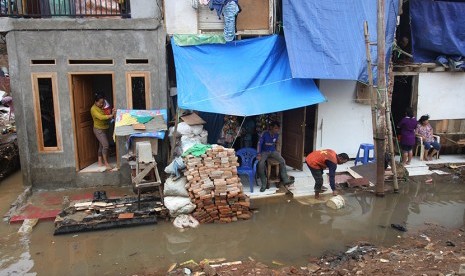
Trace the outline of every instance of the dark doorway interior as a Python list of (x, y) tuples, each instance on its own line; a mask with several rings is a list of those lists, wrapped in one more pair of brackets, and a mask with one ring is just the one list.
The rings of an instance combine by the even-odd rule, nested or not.
[(400, 120), (405, 116), (405, 112), (408, 107), (412, 107), (412, 86), (413, 76), (396, 76), (394, 79), (394, 86), (391, 106), (394, 126), (395, 125), (396, 127)]

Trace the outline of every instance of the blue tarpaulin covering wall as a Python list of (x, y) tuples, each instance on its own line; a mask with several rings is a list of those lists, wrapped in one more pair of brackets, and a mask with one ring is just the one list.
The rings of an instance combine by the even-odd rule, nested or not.
[[(336, 0), (332, 1), (308, 0), (283, 0), (283, 9), (284, 29), (292, 72), (292, 76), (298, 78), (325, 79), (358, 80), (367, 83), (367, 68), (364, 32), (364, 21), (368, 21), (371, 41), (376, 41), (377, 0)], [(386, 52), (390, 53), (393, 42), (398, 10), (398, 0), (386, 0)], [(376, 46), (371, 46), (372, 59), (376, 63)], [(374, 76), (376, 76), (376, 68), (374, 68)]]
[(465, 56), (465, 3), (456, 2), (438, 1), (410, 0), (410, 10), (412, 38), (413, 54), (415, 62), (430, 62), (435, 60), (439, 55), (458, 56)]
[(312, 79), (296, 79), (292, 77), (284, 38), (275, 35), (271, 36), (237, 41), (224, 44), (214, 44), (180, 47), (172, 40), (172, 44), (175, 62), (178, 97), (178, 104), (180, 108), (215, 113), (244, 116), (249, 116), (286, 110), (319, 103), (326, 100), (314, 83)]

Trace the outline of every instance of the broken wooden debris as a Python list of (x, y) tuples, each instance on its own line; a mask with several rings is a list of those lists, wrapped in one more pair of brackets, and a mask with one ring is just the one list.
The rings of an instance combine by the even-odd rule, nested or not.
[(352, 188), (354, 187), (369, 186), (370, 183), (368, 179), (366, 178), (354, 178), (352, 179), (347, 179), (348, 186)]
[(169, 216), (168, 211), (158, 199), (152, 196), (143, 196), (141, 199), (141, 210), (137, 209), (137, 197), (125, 197), (114, 199), (110, 199), (103, 201), (83, 201), (70, 203), (70, 206), (58, 214), (55, 220), (55, 229), (54, 234), (62, 234), (75, 232), (99, 230), (103, 229), (141, 225), (148, 224), (153, 224), (157, 222), (157, 218), (161, 218), (165, 219)]

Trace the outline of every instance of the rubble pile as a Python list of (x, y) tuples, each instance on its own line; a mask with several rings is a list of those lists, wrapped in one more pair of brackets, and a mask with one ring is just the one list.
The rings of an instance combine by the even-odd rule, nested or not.
[(207, 150), (206, 153), (198, 157), (192, 155), (188, 155), (184, 158), (184, 162), (187, 168), (185, 172), (188, 181), (186, 185), (191, 200), (197, 207), (192, 214), (200, 223), (205, 223), (216, 222), (227, 223), (241, 219), (249, 219), (251, 215), (249, 198), (243, 193), (241, 181), (237, 173), (238, 159), (235, 153), (234, 149), (225, 148), (221, 146), (215, 145), (212, 148)]

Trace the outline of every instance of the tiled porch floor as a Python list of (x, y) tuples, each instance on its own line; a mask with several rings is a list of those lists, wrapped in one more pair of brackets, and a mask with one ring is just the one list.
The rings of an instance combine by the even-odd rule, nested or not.
[[(440, 156), (440, 159), (435, 159), (431, 161), (420, 161), (418, 157), (414, 157), (410, 165), (406, 166), (410, 176), (427, 175), (435, 173), (441, 174), (442, 171), (438, 170), (437, 171), (429, 170), (428, 164), (454, 164), (465, 163), (465, 155), (444, 155)], [(304, 164), (303, 171), (294, 170), (293, 168), (287, 167), (289, 175), (295, 177), (294, 187), (290, 186), (295, 198), (296, 197), (302, 197), (314, 195), (313, 187), (315, 182), (308, 167)], [(241, 176), (244, 192), (252, 198), (261, 198), (273, 196), (284, 195), (285, 191), (282, 189), (276, 189), (274, 185), (273, 185), (263, 193), (259, 191), (260, 187), (255, 185), (253, 193), (250, 190), (248, 178)], [(360, 177), (348, 168), (354, 166), (354, 161), (352, 160), (344, 164), (338, 166), (337, 172), (349, 172), (355, 177)], [(328, 177), (324, 177), (324, 185), (329, 188), (329, 182)], [(330, 194), (331, 190), (329, 189), (325, 194)], [(399, 161), (399, 156), (396, 156), (396, 160)], [(259, 179), (256, 180), (260, 183)], [(325, 171), (326, 174), (329, 171)]]

